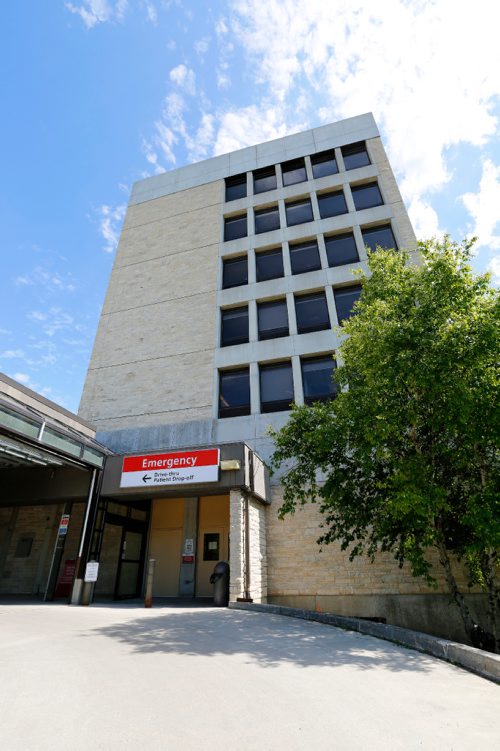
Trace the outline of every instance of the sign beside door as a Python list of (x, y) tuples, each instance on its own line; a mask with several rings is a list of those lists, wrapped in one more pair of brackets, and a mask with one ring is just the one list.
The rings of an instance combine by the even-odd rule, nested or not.
[(135, 487), (190, 484), (195, 483), (218, 482), (220, 454), (219, 449), (203, 449), (198, 450), (124, 457), (120, 483), (120, 487)]

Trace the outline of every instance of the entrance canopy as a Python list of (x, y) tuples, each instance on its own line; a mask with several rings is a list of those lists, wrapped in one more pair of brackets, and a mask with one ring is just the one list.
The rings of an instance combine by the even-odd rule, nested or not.
[(102, 471), (106, 458), (111, 452), (95, 440), (95, 431), (91, 425), (77, 416), (0, 373), (0, 478), (0, 506), (23, 505), (37, 503), (49, 503), (62, 499), (86, 499), (89, 485), (89, 471), (94, 469)]

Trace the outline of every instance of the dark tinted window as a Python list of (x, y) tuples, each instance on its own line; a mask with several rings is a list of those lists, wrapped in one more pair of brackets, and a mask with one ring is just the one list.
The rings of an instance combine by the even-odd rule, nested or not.
[(339, 216), (339, 214), (347, 214), (347, 205), (345, 201), (344, 190), (337, 190), (332, 193), (322, 193), (318, 196), (319, 214), (322, 219), (326, 219), (330, 216)]
[(231, 201), (247, 196), (247, 181), (246, 174), (242, 174), (225, 179), (225, 197), (226, 201)]
[(256, 277), (258, 282), (281, 277), (284, 275), (282, 252), (281, 247), (267, 251), (256, 253)]
[(247, 256), (242, 256), (237, 258), (225, 259), (223, 261), (223, 280), (222, 285), (224, 289), (247, 284), (248, 282), (248, 271)]
[(334, 290), (335, 303), (337, 312), (337, 317), (340, 324), (349, 318), (353, 315), (353, 307), (355, 303), (359, 298), (361, 293), (361, 285), (352, 285), (352, 286), (340, 288)]
[(320, 269), (321, 265), (318, 247), (316, 240), (310, 242), (290, 245), (290, 257), (292, 273), (297, 274)]
[(316, 401), (325, 401), (334, 397), (337, 392), (337, 386), (333, 379), (333, 373), (336, 367), (336, 363), (331, 356), (322, 356), (324, 357), (305, 358), (301, 360), (302, 378), (303, 382), (304, 402), (309, 405)]
[(260, 193), (275, 189), (277, 186), (276, 173), (274, 165), (273, 167), (257, 170), (253, 172), (254, 188), (254, 193)]
[(378, 246), (388, 249), (393, 248), (397, 249), (397, 246), (392, 229), (390, 224), (366, 229), (362, 229), (362, 233), (364, 245), (367, 246), (373, 251)]
[(224, 240), (227, 241), (244, 237), (247, 235), (247, 217), (245, 213), (234, 217), (225, 218), (224, 223)]
[(286, 186), (302, 182), (307, 180), (305, 164), (303, 159), (297, 159), (282, 164), (282, 171), (283, 185)]
[(248, 342), (249, 337), (248, 318), (248, 306), (243, 307), (221, 310), (221, 346), (228, 346)]
[(287, 306), (286, 300), (281, 300), (277, 301), (258, 303), (258, 322), (259, 340), (263, 340), (285, 336), (289, 334)]
[(277, 206), (272, 207), (255, 211), (255, 233), (261, 233), (274, 230), (280, 228), (279, 211)]
[(325, 237), (325, 243), (329, 266), (331, 267), (338, 266), (350, 263), (354, 263), (359, 261), (359, 257), (354, 236), (352, 232), (348, 232), (328, 237)]
[(219, 417), (227, 417), (250, 414), (250, 395), (249, 368), (244, 368), (236, 370), (220, 372), (219, 385)]
[(366, 148), (365, 142), (358, 142), (356, 143), (347, 145), (342, 147), (342, 154), (346, 171), (349, 170), (368, 165), (370, 164), (370, 160)]
[(265, 413), (268, 412), (280, 411), (289, 409), (294, 397), (292, 367), (291, 362), (268, 365), (264, 365), (260, 366), (260, 384), (261, 412)]
[(325, 292), (308, 295), (300, 296), (295, 297), (295, 304), (297, 324), (297, 329), (299, 334), (314, 331), (328, 329), (330, 328), (330, 323)]
[(318, 200), (320, 215), (322, 219), (347, 213), (347, 207), (343, 190), (333, 192), (320, 194), (318, 196)]
[(285, 204), (287, 225), (290, 226), (296, 225), (302, 223), (313, 221), (313, 216), (312, 207), (310, 199), (306, 199)]
[(352, 194), (356, 210), (361, 210), (372, 207), (382, 205), (383, 201), (378, 184), (375, 182), (373, 183), (351, 187)]
[(313, 175), (316, 179), (325, 176), (338, 173), (338, 168), (334, 152), (333, 150), (324, 152), (311, 156), (311, 160)]

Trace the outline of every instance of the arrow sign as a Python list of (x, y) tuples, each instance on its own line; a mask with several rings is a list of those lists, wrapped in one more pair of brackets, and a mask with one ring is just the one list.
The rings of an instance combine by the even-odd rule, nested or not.
[(119, 487), (131, 487), (175, 485), (217, 482), (219, 477), (219, 468), (220, 454), (219, 449), (199, 449), (144, 455), (132, 455), (123, 457), (122, 473)]

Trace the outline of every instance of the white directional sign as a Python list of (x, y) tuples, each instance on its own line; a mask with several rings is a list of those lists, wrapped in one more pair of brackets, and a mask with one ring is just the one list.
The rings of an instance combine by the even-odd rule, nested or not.
[(219, 467), (220, 453), (219, 449), (203, 449), (199, 450), (125, 457), (123, 463), (120, 487), (137, 487), (167, 485), (176, 485), (211, 482), (217, 482), (219, 475)]

